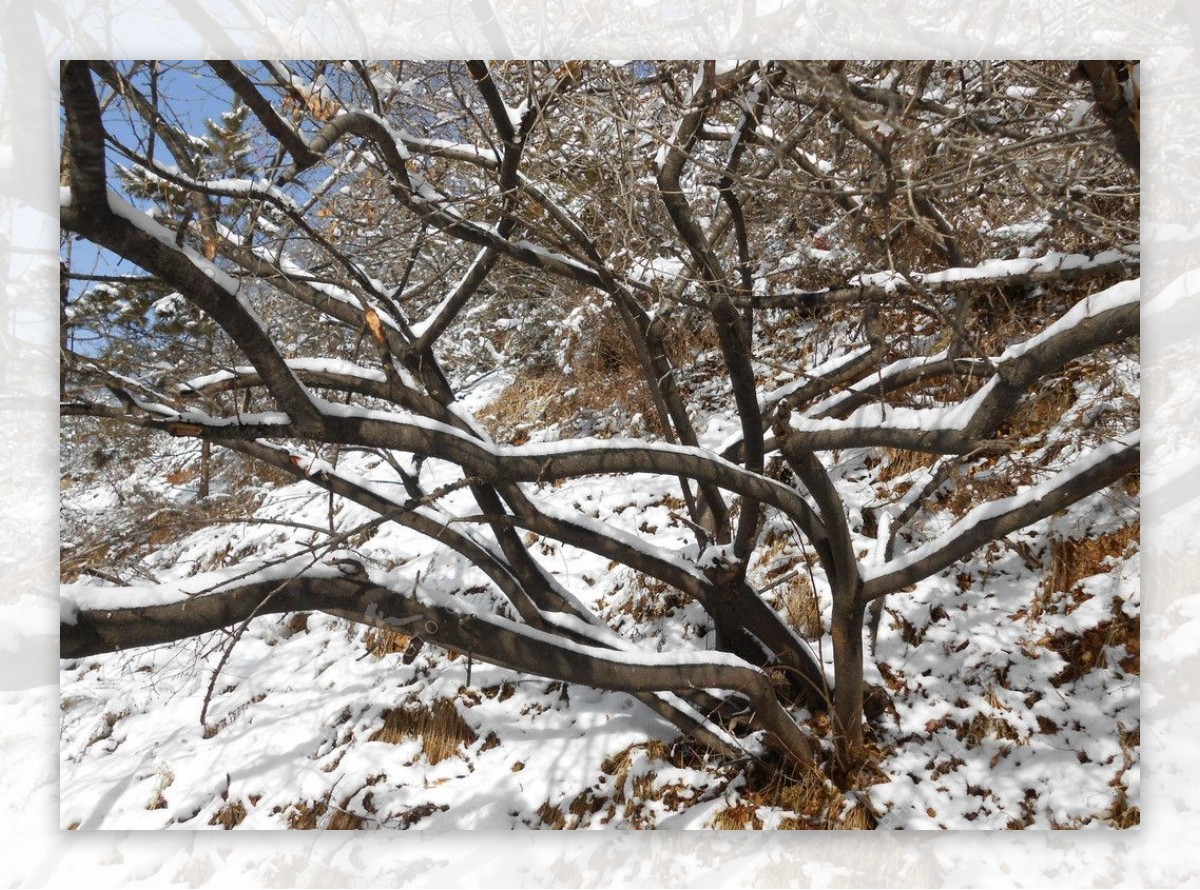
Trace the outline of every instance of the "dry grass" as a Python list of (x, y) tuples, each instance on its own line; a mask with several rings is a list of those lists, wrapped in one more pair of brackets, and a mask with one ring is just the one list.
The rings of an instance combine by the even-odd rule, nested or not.
[(878, 482), (888, 482), (898, 478), (928, 467), (937, 459), (938, 455), (922, 452), (893, 448), (885, 448), (883, 452), (883, 458), (877, 473)]
[(630, 583), (630, 590), (625, 600), (616, 608), (617, 612), (631, 616), (636, 621), (641, 623), (661, 620), (691, 601), (691, 597), (675, 588), (657, 579), (638, 574)]
[(206, 724), (203, 729), (202, 737), (206, 739), (212, 738), (235, 722), (254, 705), (262, 701), (267, 697), (266, 693), (257, 693), (246, 702), (235, 708), (218, 721)]
[[(756, 812), (761, 808), (768, 807), (789, 811), (779, 824), (781, 830), (866, 830), (874, 827), (875, 819), (872, 813), (855, 799), (848, 797), (823, 775), (815, 771), (800, 775), (778, 772), (756, 788), (753, 783), (744, 794), (744, 802), (723, 811), (714, 819), (714, 827), (728, 829), (752, 829), (761, 827), (761, 819)], [(861, 775), (868, 776), (871, 771), (868, 767)]]
[(167, 808), (167, 801), (164, 795), (164, 791), (174, 782), (174, 775), (171, 771), (167, 770), (161, 773), (153, 798), (147, 805), (146, 809), (150, 810), (163, 809)]
[(799, 572), (779, 587), (778, 600), (783, 612), (786, 623), (801, 636), (807, 639), (818, 639), (823, 632), (820, 602), (807, 575)]
[(1119, 666), (1125, 673), (1135, 676), (1140, 675), (1140, 616), (1129, 617), (1118, 607), (1113, 607), (1112, 617), (1079, 634), (1060, 631), (1043, 642), (1065, 660), (1066, 665), (1050, 682), (1057, 687), (1077, 680), (1093, 670), (1105, 666), (1109, 650), (1123, 647), (1126, 654), (1120, 659)]
[(376, 658), (382, 658), (388, 655), (406, 652), (413, 637), (383, 628), (370, 627), (365, 633), (363, 639), (364, 646), (370, 654)]
[(566, 376), (552, 370), (538, 374), (520, 373), (486, 410), (480, 418), (496, 438), (514, 445), (525, 444), (532, 430), (560, 424), (572, 435), (577, 434), (576, 425), (589, 421), (593, 424), (586, 432), (598, 438), (608, 438), (621, 433), (629, 418), (640, 413), (648, 431), (659, 432), (657, 416), (642, 377), (637, 369), (622, 366), (611, 372), (574, 372)]
[(545, 805), (538, 811), (543, 824), (556, 828), (578, 828), (593, 816), (606, 825), (618, 819), (622, 828), (643, 829), (654, 828), (655, 820), (649, 805), (659, 801), (669, 810), (676, 811), (694, 799), (694, 792), (684, 781), (659, 781), (659, 771), (666, 766), (701, 768), (702, 762), (693, 750), (679, 744), (669, 746), (658, 739), (647, 742), (635, 744), (607, 758), (601, 765), (602, 776), (598, 784), (583, 791), (564, 805), (567, 809)]
[(289, 828), (299, 830), (360, 830), (366, 825), (366, 818), (350, 812), (344, 809), (346, 802), (341, 806), (331, 806), (331, 794), (319, 800), (302, 802), (291, 806), (288, 818)]
[(1118, 723), (1118, 737), (1124, 762), (1118, 773), (1109, 784), (1115, 789), (1114, 801), (1105, 815), (1105, 820), (1114, 827), (1123, 829), (1135, 827), (1140, 824), (1140, 807), (1131, 804), (1124, 780), (1125, 773), (1138, 761), (1137, 751), (1140, 745), (1140, 726), (1135, 726), (1129, 729)]
[[(817, 772), (805, 776), (755, 767), (746, 773), (733, 768), (716, 769), (704, 762), (694, 749), (679, 745), (669, 746), (658, 740), (631, 746), (607, 758), (600, 767), (605, 776), (600, 785), (585, 790), (568, 804), (565, 810), (549, 807), (541, 814), (543, 822), (557, 827), (560, 816), (566, 828), (577, 828), (587, 816), (597, 816), (602, 825), (621, 818), (623, 827), (650, 828), (655, 823), (647, 805), (658, 801), (671, 812), (696, 803), (695, 791), (680, 782), (663, 780), (662, 773), (669, 767), (703, 769), (726, 783), (744, 775), (746, 782), (736, 803), (715, 813), (710, 827), (721, 830), (761, 829), (764, 825), (764, 809), (786, 810), (779, 827), (788, 830), (856, 830), (874, 828), (875, 816)], [(859, 776), (861, 782), (878, 780), (874, 767), (866, 767)]]
[(214, 826), (219, 826), (227, 830), (231, 830), (237, 827), (245, 818), (247, 814), (246, 806), (240, 801), (234, 801), (228, 803), (212, 816), (208, 824)]
[(1077, 400), (1075, 389), (1070, 379), (1061, 377), (1040, 387), (1023, 399), (1011, 416), (998, 430), (1001, 436), (1013, 435), (1028, 437), (1047, 433), (1060, 423), (1064, 415)]
[(1110, 570), (1113, 562), (1129, 555), (1131, 547), (1136, 547), (1140, 537), (1140, 522), (1134, 522), (1116, 531), (1091, 538), (1078, 539), (1055, 537), (1051, 539), (1049, 574), (1043, 586), (1050, 593), (1070, 593), (1080, 581), (1093, 575), (1105, 573)]
[(713, 818), (711, 828), (718, 830), (761, 830), (764, 824), (758, 814), (759, 806), (747, 801), (743, 801), (719, 811)]
[(1124, 558), (1137, 546), (1140, 538), (1140, 522), (1136, 521), (1116, 531), (1090, 538), (1075, 539), (1056, 535), (1050, 539), (1050, 551), (1045, 576), (1026, 614), (1031, 624), (1047, 612), (1065, 611), (1070, 612), (1088, 598), (1077, 585), (1086, 578), (1109, 571), (1114, 561)]
[(542, 824), (555, 830), (561, 830), (567, 828), (566, 819), (561, 808), (552, 806), (548, 803), (543, 803), (538, 809), (537, 814)]
[(761, 588), (763, 592), (775, 597), (775, 608), (782, 612), (785, 622), (800, 635), (808, 639), (817, 639), (823, 631), (821, 620), (820, 602), (814, 590), (801, 554), (797, 553), (793, 542), (787, 535), (771, 534), (764, 541), (758, 552), (757, 563), (763, 574), (764, 582)]
[(453, 700), (444, 698), (437, 700), (431, 708), (415, 702), (383, 711), (384, 723), (367, 740), (397, 744), (410, 739), (419, 739), (422, 745), (422, 751), (431, 764), (436, 764), (448, 758), (458, 755), (462, 747), (472, 745), (477, 739), (477, 734), (461, 717)]

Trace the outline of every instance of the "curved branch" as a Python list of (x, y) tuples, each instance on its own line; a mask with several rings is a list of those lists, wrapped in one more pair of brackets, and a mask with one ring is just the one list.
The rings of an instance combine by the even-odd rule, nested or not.
[(828, 416), (834, 412), (817, 412), (816, 416), (793, 420), (792, 429), (785, 437), (786, 447), (804, 450), (823, 450), (853, 447), (886, 446), (939, 454), (969, 452), (985, 444), (1008, 416), (1026, 390), (1038, 380), (1066, 366), (1069, 362), (1109, 345), (1136, 335), (1140, 322), (1139, 283), (1136, 279), (1123, 282), (1080, 301), (1065, 315), (1026, 342), (1010, 347), (994, 363), (995, 373), (974, 395), (957, 405), (931, 409), (896, 408), (883, 403), (866, 404), (841, 419)]
[(237, 95), (255, 115), (271, 135), (290, 153), (297, 168), (304, 169), (318, 162), (320, 156), (310, 150), (300, 134), (294, 129), (276, 112), (274, 107), (258, 90), (253, 83), (233, 62), (225, 60), (209, 60), (208, 65)]
[(926, 545), (865, 573), (863, 598), (868, 600), (883, 596), (930, 576), (964, 558), (985, 544), (1044, 518), (1102, 489), (1131, 472), (1138, 466), (1140, 455), (1140, 436), (1136, 433), (1098, 448), (1092, 454), (1052, 478), (1017, 495), (977, 507), (956, 523), (942, 536)]
[(687, 694), (700, 689), (725, 689), (747, 697), (773, 748), (803, 767), (813, 764), (812, 749), (803, 733), (779, 703), (767, 675), (738, 658), (720, 653), (680, 653), (666, 658), (635, 651), (619, 651), (572, 643), (502, 618), (457, 607), (419, 602), (416, 598), (359, 580), (300, 576), (281, 583), (278, 578), (161, 605), (80, 611), (60, 626), (60, 657), (73, 658), (171, 642), (234, 625), (253, 615), (308, 610), (324, 611), (350, 620), (419, 636), (446, 648), (515, 671), (612, 691)]

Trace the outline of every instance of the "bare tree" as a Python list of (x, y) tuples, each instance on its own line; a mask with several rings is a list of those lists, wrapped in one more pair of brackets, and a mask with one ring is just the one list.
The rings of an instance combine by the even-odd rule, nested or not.
[[(1138, 327), (1137, 182), (1129, 147), (1132, 62), (1085, 67), (1106, 118), (1089, 115), (1089, 94), (1065, 63), (498, 63), (351, 63), (65, 63), (63, 231), (138, 267), (213, 323), (234, 359), (205, 374), (190, 360), (148, 378), (146, 349), (64, 357), (64, 414), (196, 438), (265, 463), (421, 534), (482, 570), (498, 594), (491, 612), (385, 585), (365, 564), (326, 556), (164, 605), (82, 609), (61, 627), (64, 658), (189, 638), (269, 613), (317, 609), (376, 627), (403, 627), (428, 642), (526, 673), (630, 693), (705, 747), (732, 757), (751, 743), (727, 716), (748, 708), (768, 747), (795, 764), (818, 767), (823, 743), (809, 717), (831, 713), (834, 778), (850, 786), (862, 757), (866, 614), (878, 625), (882, 601), (1137, 471), (1136, 401), (1120, 384)], [(581, 310), (620, 336), (607, 340), (648, 411), (643, 435), (507, 444), (462, 406), (459, 388), (480, 371), (564, 364), (543, 341), (569, 342), (566, 321)], [(620, 636), (539, 560), (529, 541), (547, 538), (597, 554), (702, 606), (712, 625), (715, 650), (653, 653)], [(692, 537), (682, 550), (655, 545), (554, 499), (553, 482), (595, 474), (654, 474), (678, 480), (680, 508), (673, 520)], [(782, 612), (756, 569), (771, 522), (795, 528), (814, 588), (831, 603), (832, 672)], [(240, 110), (252, 128), (235, 176), (205, 160), (187, 109), (200, 95)], [(331, 448), (375, 449), (404, 484), (400, 497), (325, 460)], [(846, 464), (874, 467), (910, 462), (877, 503), (848, 505)], [(540, 327), (530, 343), (485, 327), (488, 308), (509, 302)], [(1037, 409), (1047, 388), (1087, 374), (1093, 397), (1073, 400), (1048, 420)], [(402, 454), (454, 464), (458, 481), (432, 490)], [(697, 418), (718, 408), (737, 418), (737, 435), (706, 445)], [(447, 495), (467, 489), (476, 508), (464, 516), (444, 507)], [(958, 518), (926, 541), (916, 531), (932, 516)], [(603, 364), (581, 385), (601, 386)]]

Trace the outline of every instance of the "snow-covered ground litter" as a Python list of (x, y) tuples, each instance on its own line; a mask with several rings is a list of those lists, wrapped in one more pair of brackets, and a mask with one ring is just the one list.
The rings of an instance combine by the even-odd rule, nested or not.
[[(629, 696), (520, 676), (426, 646), (410, 659), (378, 634), (321, 614), (257, 618), (233, 648), (215, 681), (205, 726), (198, 717), (229, 636), (219, 633), (182, 644), (65, 662), (62, 678), (61, 825), (79, 828), (433, 828), (796, 827), (795, 811), (770, 803), (744, 765), (720, 767), (670, 751), (674, 730)], [(875, 723), (872, 744), (880, 753), (878, 782), (844, 803), (866, 805), (884, 828), (972, 828), (1104, 826), (1118, 823), (1137, 803), (1138, 676), (1124, 641), (1138, 608), (1137, 556), (1121, 557), (1065, 594), (1039, 597), (1043, 574), (1039, 563), (1000, 545), (887, 601), (872, 680), (888, 688), (895, 706)], [(668, 604), (596, 556), (544, 541), (533, 549), (558, 578), (640, 645), (671, 652), (705, 648), (702, 619), (694, 604)], [(228, 563), (293, 554), (315, 536), (266, 523), (216, 526), (181, 537), (144, 559), (143, 570), (163, 585), (206, 571), (229, 576)], [(579, 478), (540, 492), (670, 549), (681, 550), (688, 537), (671, 518), (669, 479)], [(407, 530), (386, 526), (353, 550), (400, 590), (460, 591), (482, 607), (494, 603), (482, 574)], [(320, 526), (329, 523), (329, 499), (303, 482), (269, 491), (254, 516)], [(1074, 677), (1067, 656), (1088, 634), (1105, 636), (1098, 661)], [(102, 595), (103, 582), (90, 578), (64, 588), (67, 599), (84, 601)], [(63, 500), (72, 510), (105, 510), (102, 498), (68, 489)], [(1013, 537), (1046, 558), (1048, 527)], [(335, 516), (339, 528), (352, 528), (371, 515), (346, 503)], [(339, 466), (361, 470), (368, 457), (348, 455)], [(448, 509), (469, 508), (462, 491), (447, 498)], [(450, 468), (432, 459), (424, 470), (436, 479)], [(709, 435), (719, 439), (727, 430), (714, 420)]]

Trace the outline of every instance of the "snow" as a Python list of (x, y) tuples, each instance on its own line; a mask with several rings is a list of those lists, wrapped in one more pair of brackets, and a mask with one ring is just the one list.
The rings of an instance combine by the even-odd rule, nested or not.
[[(327, 358), (293, 358), (286, 360), (286, 365), (294, 371), (305, 371), (313, 373), (325, 373), (377, 382), (384, 382), (387, 376), (378, 369), (363, 367), (347, 360)], [(241, 377), (256, 376), (258, 371), (252, 366), (247, 365), (213, 372), (190, 379), (181, 388), (181, 392), (199, 391), (207, 387), (237, 379)]]
[(980, 523), (1005, 515), (1044, 498), (1053, 491), (1069, 484), (1072, 479), (1093, 468), (1120, 451), (1140, 444), (1140, 430), (1099, 446), (1065, 470), (1038, 484), (1029, 487), (1017, 495), (988, 502), (975, 507), (962, 519), (957, 522), (942, 536), (887, 563), (865, 569), (863, 575), (864, 582), (903, 570), (936, 552)]
[(117, 193), (110, 189), (107, 194), (108, 204), (113, 213), (127, 220), (139, 229), (175, 252), (182, 253), (202, 272), (230, 295), (237, 297), (240, 289), (236, 280), (193, 249), (186, 245), (176, 246), (174, 234), (157, 223), (147, 214), (139, 210)]
[[(326, 614), (256, 618), (236, 642), (218, 632), (186, 644), (66, 661), (61, 667), (61, 825), (89, 829), (208, 829), (236, 820), (238, 829), (276, 829), (304, 823), (317, 810), (355, 816), (362, 828), (514, 828), (547, 826), (554, 811), (573, 827), (709, 829), (731, 808), (749, 808), (765, 828), (779, 828), (794, 814), (784, 805), (764, 805), (745, 764), (717, 765), (653, 748), (676, 738), (672, 727), (628, 695), (529, 677), (360, 628)], [(1101, 651), (1094, 669), (1066, 680), (1065, 643), (1139, 614), (1138, 557), (1119, 553), (1065, 591), (1047, 591), (1044, 572), (1004, 541), (886, 601), (878, 652), (865, 666), (869, 681), (890, 691), (894, 708), (871, 731), (880, 753), (875, 783), (843, 798), (839, 811), (868, 807), (882, 827), (911, 829), (1100, 826), (1120, 792), (1136, 801), (1141, 779), (1117, 728), (1138, 726), (1139, 690), (1120, 637)], [(225, 521), (215, 509), (196, 530), (177, 531), (121, 566), (124, 586), (88, 577), (62, 585), (60, 622), (76, 623), (81, 611), (188, 601), (240, 582), (337, 571), (336, 560), (351, 559), (395, 595), (469, 617), (528, 646), (614, 665), (651, 669), (711, 665), (754, 671), (738, 657), (716, 651), (707, 615), (681, 592), (612, 563), (606, 556), (522, 530), (520, 536), (553, 590), (595, 618), (550, 612), (541, 616), (557, 634), (524, 625), (484, 572), (441, 544), (398, 523), (367, 527), (375, 515), (312, 484), (326, 477), (346, 480), (497, 555), (502, 551), (463, 484), (463, 470), (432, 454), (422, 463), (390, 453), (441, 497), (414, 505), (393, 466), (377, 453), (274, 445), (297, 462), (308, 481), (235, 489), (252, 503), (250, 522)], [(594, 549), (617, 543), (690, 579), (734, 564), (733, 545), (696, 542), (671, 477), (640, 474), (579, 477), (518, 486), (546, 517), (599, 536)], [(1066, 444), (1060, 475), (960, 515), (935, 504), (896, 541), (906, 552), (888, 562), (893, 524), (929, 476), (916, 471), (890, 487), (868, 471), (866, 448), (820, 455), (843, 498), (866, 581), (902, 569), (978, 523), (1029, 504), (1138, 438), (1129, 434), (1084, 456), (1078, 442)], [(750, 475), (708, 448), (741, 439), (722, 390), (694, 415), (704, 447), (686, 448), (630, 439), (570, 439), (510, 447), (426, 418), (313, 399), (327, 416), (368, 419), (471, 447), (484, 458), (544, 461), (582, 451), (605, 457), (633, 449), (705, 460), (744, 480)], [(897, 360), (791, 419), (795, 430), (863, 427), (961, 431), (993, 389), (994, 379), (959, 404), (925, 410), (868, 403), (841, 420), (818, 416), (879, 379), (944, 359), (945, 354)], [(1125, 264), (1137, 257), (1132, 250), (996, 260), (919, 276), (926, 285)], [(786, 517), (769, 509), (763, 523), (779, 550), (751, 557), (749, 580), (777, 610), (787, 605), (780, 575), (791, 565), (798, 575), (811, 557)], [(1072, 534), (1104, 534), (1123, 528), (1129, 517), (1105, 499), (1013, 535), (1037, 558)], [(102, 527), (135, 483), (163, 487), (162, 468), (146, 462), (129, 478), (63, 492), (64, 515)], [(1007, 362), (1088, 318), (1139, 299), (1135, 280), (1090, 296), (1037, 336), (1004, 351)], [(786, 383), (791, 366), (758, 395), (764, 409), (868, 353), (869, 348), (839, 341), (827, 359)], [(467, 728), (443, 758), (406, 721), (441, 707)], [(514, 378), (498, 367), (464, 387), (455, 413), (467, 422)], [(291, 370), (384, 381), (383, 372), (341, 359), (289, 358)], [(261, 411), (215, 421), (203, 412), (144, 402), (148, 412), (210, 423), (287, 424), (286, 414)], [(495, 155), (454, 143), (417, 140), (392, 128), (398, 147), (442, 149), (495, 163)], [(631, 257), (631, 274), (651, 280), (676, 276), (679, 261)], [(819, 628), (829, 627), (829, 583), (819, 572), (809, 575)], [(192, 378), (184, 391), (226, 382), (253, 369), (239, 365)], [(161, 241), (174, 237), (129, 204), (118, 212)], [(592, 270), (567, 256), (524, 240), (516, 245), (550, 262)], [(714, 726), (726, 743), (761, 758), (762, 733), (737, 738)], [(246, 179), (208, 183), (233, 194), (267, 193), (268, 185)], [(413, 330), (430, 331), (462, 286), (461, 279)], [(414, 193), (458, 217), (431, 185), (414, 172)], [(894, 273), (878, 272), (855, 280), (897, 291), (907, 283)], [(1181, 609), (1177, 650), (1191, 646), (1197, 617)], [(192, 252), (190, 260), (234, 295), (238, 284)], [(350, 291), (316, 282), (311, 285), (360, 311), (365, 304)], [(332, 96), (323, 82), (305, 85), (276, 64), (275, 72), (308, 94)], [(792, 713), (828, 757), (828, 741), (798, 709)], [(1035, 236), (1035, 222), (994, 230), (995, 237)], [(842, 877), (815, 862), (804, 877), (821, 884)], [(704, 715), (672, 693), (658, 697), (700, 720)], [(868, 507), (877, 508), (878, 530), (862, 529)], [(802, 497), (782, 482), (770, 483), (778, 496)], [(819, 637), (816, 657), (829, 669), (831, 655)], [(507, 109), (515, 127), (528, 109)], [(717, 62), (719, 76), (738, 63)]]
[(1140, 280), (1136, 278), (1120, 282), (1098, 293), (1090, 295), (1081, 300), (1059, 319), (1028, 340), (1008, 347), (1000, 357), (1001, 362), (1007, 361), (1025, 353), (1036, 346), (1058, 335), (1088, 318), (1094, 317), (1122, 306), (1138, 303), (1140, 298)]
[[(299, 631), (285, 617), (254, 620), (221, 669), (205, 730), (196, 720), (223, 645), (219, 637), (183, 652), (167, 647), (80, 660), (63, 668), (62, 824), (101, 828), (206, 829), (233, 803), (245, 812), (238, 829), (279, 828), (331, 794), (331, 805), (370, 816), (364, 827), (509, 828), (539, 825), (542, 803), (569, 811), (572, 799), (586, 789), (603, 802), (640, 787), (647, 796), (624, 815), (623, 805), (583, 816), (581, 827), (649, 825), (664, 829), (708, 828), (719, 814), (743, 800), (744, 783), (730, 774), (674, 767), (629, 747), (673, 732), (627, 695), (570, 686), (565, 702), (556, 685), (460, 658), (449, 663), (429, 645), (407, 666), (397, 655), (374, 656), (364, 649), (363, 635), (335, 619), (311, 614)], [(1064, 665), (1055, 655), (1028, 662), (1021, 647), (1049, 630), (1073, 634), (1096, 624), (1119, 598), (1137, 608), (1137, 564), (1125, 563), (1087, 583), (1094, 601), (1039, 626), (1007, 619), (1035, 583), (1010, 562), (997, 563), (994, 583), (962, 592), (951, 578), (933, 577), (886, 608), (879, 658), (911, 691), (895, 698), (899, 721), (881, 731), (904, 740), (881, 765), (886, 780), (865, 792), (884, 828), (1003, 827), (1033, 799), (1032, 828), (1088, 820), (1112, 799), (1113, 764), (1121, 761), (1111, 715), (1136, 723), (1137, 684), (1081, 678), (1071, 695), (1047, 695), (1030, 709), (1016, 690), (1043, 687)], [(552, 638), (498, 614), (494, 594), (460, 595), (484, 583), (480, 573), (453, 554), (434, 555), (427, 540), (403, 529), (386, 528), (348, 552), (399, 593), (473, 614), (522, 638), (627, 665), (712, 663), (705, 637), (671, 635), (667, 650), (651, 624), (613, 650)], [(64, 618), (79, 609), (165, 601), (235, 580), (233, 567), (189, 574), (225, 550), (252, 548), (264, 563), (296, 552), (294, 538), (266, 525), (195, 532), (150, 557), (145, 568), (158, 580), (123, 589), (85, 581), (64, 586)], [(686, 560), (687, 531), (673, 526), (660, 500), (671, 488), (669, 480), (646, 477), (619, 480), (587, 478), (566, 481), (545, 502), (578, 523), (582, 514), (565, 506), (576, 501), (619, 530), (622, 542), (641, 535), (648, 551), (681, 567), (729, 558), (728, 548), (712, 547)], [(417, 737), (371, 740), (383, 727), (388, 709), (430, 707), (449, 699), (477, 737), (435, 764)], [(542, 564), (589, 605), (626, 603), (625, 573), (609, 571), (604, 557), (548, 543)], [(328, 496), (298, 482), (271, 493), (256, 514), (320, 527), (328, 521)], [(955, 727), (974, 714), (1011, 728), (1025, 741), (959, 739)], [(311, 467), (361, 481), (372, 458), (361, 454)], [(473, 509), (469, 495), (459, 491), (425, 513), (450, 523)], [(568, 616), (547, 614), (552, 623), (607, 644), (616, 638)], [(886, 627), (902, 618), (926, 631), (921, 647), (911, 647)], [(455, 478), (451, 466), (431, 459), (424, 470), (430, 488)], [(964, 696), (975, 702), (988, 687), (1000, 702), (955, 714), (951, 703)], [(622, 778), (604, 772), (603, 764), (631, 749), (631, 770)], [(380, 478), (378, 466), (371, 472), (377, 492), (403, 502), (403, 488)], [(339, 512), (339, 526), (350, 528), (371, 514), (349, 506)], [(760, 809), (764, 826), (777, 825), (787, 811)], [(1000, 688), (994, 672), (1007, 668), (1013, 693)], [(354, 372), (340, 363), (316, 362), (308, 367)], [(667, 807), (657, 795), (674, 786), (677, 802)], [(1136, 768), (1122, 782), (1136, 799)], [(745, 668), (734, 656), (719, 656), (720, 663)], [(984, 799), (968, 792), (971, 786), (989, 789)]]
[[(1136, 262), (1139, 252), (1138, 245), (1126, 245), (1122, 250), (1112, 249), (1099, 252), (1094, 255), (1064, 253), (1053, 250), (1040, 257), (1008, 259), (989, 259), (971, 267), (956, 267), (935, 272), (913, 273), (913, 279), (921, 284), (936, 285), (965, 281), (1051, 273), (1059, 271), (1084, 270)], [(856, 275), (848, 282), (853, 286), (882, 286), (890, 293), (907, 287), (907, 279), (893, 270)]]

